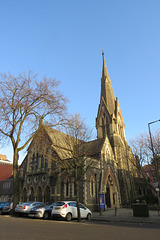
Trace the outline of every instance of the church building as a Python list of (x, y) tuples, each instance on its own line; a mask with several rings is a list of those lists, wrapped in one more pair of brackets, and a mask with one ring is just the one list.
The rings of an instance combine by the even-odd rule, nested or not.
[[(81, 159), (84, 159), (84, 163), (91, 160), (97, 164), (91, 166), (79, 182), (79, 200), (92, 210), (98, 210), (98, 193), (104, 193), (105, 199), (105, 204), (106, 208), (115, 207), (119, 207), (131, 203), (136, 196), (136, 192), (134, 182), (135, 174), (135, 170), (132, 164), (134, 158), (125, 136), (125, 127), (119, 103), (118, 98), (115, 98), (111, 82), (105, 62), (104, 53), (102, 53), (103, 58), (103, 62), (101, 84), (101, 91), (100, 102), (96, 119), (97, 139), (89, 142), (81, 142)], [(58, 161), (72, 161), (71, 148), (68, 143), (70, 136), (49, 127), (41, 123), (37, 134), (33, 139), (30, 145), (26, 156), (20, 167), (20, 179), (21, 201), (28, 201), (30, 200), (48, 202), (52, 202), (60, 200), (75, 200), (76, 198), (74, 177), (69, 175), (60, 169), (59, 170), (50, 158), (54, 155)], [(42, 150), (44, 145), (47, 153), (45, 156)]]

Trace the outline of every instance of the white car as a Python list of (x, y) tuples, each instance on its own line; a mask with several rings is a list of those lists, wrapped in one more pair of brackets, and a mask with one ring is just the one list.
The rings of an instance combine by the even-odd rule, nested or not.
[[(73, 219), (78, 218), (77, 209), (77, 205), (76, 201), (58, 201), (60, 202), (55, 202), (51, 213), (51, 217), (54, 218), (64, 218), (68, 221), (71, 221)], [(81, 218), (84, 218), (90, 220), (91, 218), (92, 212), (86, 207), (83, 204), (79, 203), (80, 212)]]
[(30, 209), (36, 206), (38, 206), (42, 204), (42, 202), (27, 202), (18, 204), (17, 205), (15, 209), (15, 212), (20, 215), (21, 214), (22, 215), (27, 214), (28, 215)]

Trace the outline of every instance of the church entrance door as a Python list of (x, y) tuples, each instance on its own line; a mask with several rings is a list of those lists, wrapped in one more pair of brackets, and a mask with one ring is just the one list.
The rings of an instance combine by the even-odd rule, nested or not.
[(105, 197), (107, 208), (111, 208), (111, 204), (110, 193), (110, 189), (108, 186), (106, 189)]

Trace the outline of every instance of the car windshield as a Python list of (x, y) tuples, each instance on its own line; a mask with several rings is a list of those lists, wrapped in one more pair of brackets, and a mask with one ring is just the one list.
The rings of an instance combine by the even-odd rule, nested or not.
[(41, 205), (36, 206), (33, 208), (40, 208), (45, 206), (45, 204), (41, 204)]
[(4, 205), (7, 206), (8, 206), (12, 203), (8, 202)]
[(0, 206), (2, 204), (6, 204), (8, 202), (0, 202)]
[(29, 202), (25, 202), (27, 203), (23, 203), (23, 205), (31, 205), (33, 203)]
[(56, 202), (55, 201), (54, 206), (62, 206), (66, 204), (63, 202)]
[(56, 202), (51, 204), (50, 203), (49, 207), (55, 206), (56, 204)]

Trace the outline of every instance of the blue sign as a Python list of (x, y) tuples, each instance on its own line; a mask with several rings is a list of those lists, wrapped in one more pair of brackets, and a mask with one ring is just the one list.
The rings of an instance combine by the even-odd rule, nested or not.
[(105, 212), (105, 198), (104, 193), (99, 193), (99, 209), (101, 209), (102, 208)]

